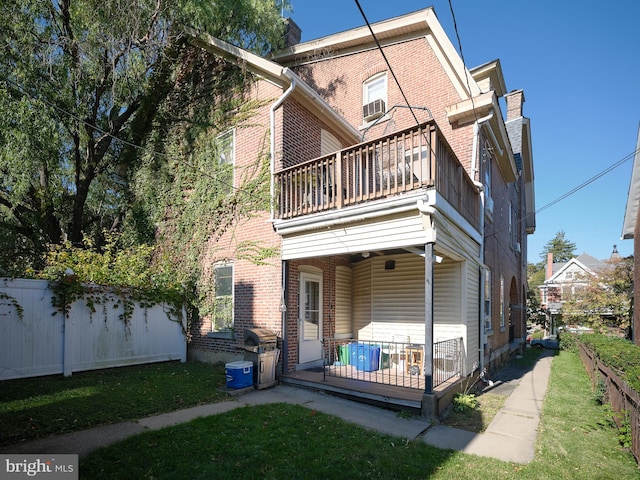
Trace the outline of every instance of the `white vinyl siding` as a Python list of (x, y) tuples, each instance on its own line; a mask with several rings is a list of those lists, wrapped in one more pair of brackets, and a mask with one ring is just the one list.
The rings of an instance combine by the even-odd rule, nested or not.
[(372, 265), (372, 261), (364, 261), (356, 264), (353, 271), (353, 324), (354, 336), (363, 339), (371, 338), (371, 291)]
[(321, 131), (321, 156), (325, 156), (342, 149), (342, 146), (339, 140), (332, 134), (328, 131), (323, 129)]
[(326, 228), (288, 235), (283, 238), (282, 251), (282, 258), (286, 260), (298, 258), (308, 258), (341, 254), (347, 252), (360, 252), (419, 245), (423, 244), (425, 235), (420, 216), (413, 212), (390, 215), (382, 218), (342, 224)]
[(336, 273), (335, 306), (335, 336), (348, 338), (353, 336), (351, 318), (352, 320), (352, 272), (350, 268), (343, 266), (336, 266)]
[[(370, 340), (391, 340), (393, 335), (401, 334), (410, 336), (411, 342), (423, 343), (425, 336), (425, 305), (424, 258), (413, 254), (375, 257), (357, 264), (354, 271), (354, 329), (359, 339)], [(465, 336), (465, 326), (459, 323), (464, 320), (463, 310), (468, 307), (463, 302), (463, 263), (448, 259), (434, 267), (434, 339), (441, 340)], [(385, 262), (395, 261), (395, 268), (391, 270), (385, 269)]]

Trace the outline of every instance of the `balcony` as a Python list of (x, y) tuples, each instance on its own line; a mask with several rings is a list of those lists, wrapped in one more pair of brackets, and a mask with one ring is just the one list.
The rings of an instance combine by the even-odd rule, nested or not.
[(277, 206), (275, 212), (276, 218), (284, 220), (311, 214), (341, 209), (367, 202), (371, 202), (421, 189), (434, 189), (474, 227), (479, 229), (480, 201), (479, 192), (433, 120), (421, 125), (353, 146), (331, 154), (283, 169), (275, 173)]

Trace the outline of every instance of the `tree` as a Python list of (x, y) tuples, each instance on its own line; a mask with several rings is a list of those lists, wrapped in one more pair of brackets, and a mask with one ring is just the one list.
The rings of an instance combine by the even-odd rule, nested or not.
[(576, 280), (576, 286), (571, 293), (565, 288), (565, 300), (562, 310), (565, 323), (581, 324), (602, 330), (608, 327), (615, 327), (625, 331), (629, 329), (631, 318), (631, 301), (633, 297), (633, 256), (624, 258), (606, 260), (606, 266), (597, 272), (583, 276)]
[(549, 253), (552, 253), (554, 262), (565, 262), (575, 257), (574, 251), (576, 247), (575, 243), (568, 241), (565, 237), (565, 232), (561, 230), (557, 232), (555, 237), (546, 243), (540, 255), (542, 261), (536, 264), (529, 263), (527, 267), (527, 278), (528, 282), (527, 303), (528, 318), (543, 326), (543, 328), (547, 328), (548, 324), (548, 313), (545, 309), (541, 308), (540, 297), (538, 287), (543, 284), (546, 278), (547, 258)]
[(568, 241), (565, 237), (565, 232), (561, 230), (556, 233), (556, 236), (545, 245), (541, 254), (542, 262), (546, 262), (547, 256), (551, 252), (553, 255), (554, 262), (566, 262), (575, 257), (576, 256), (574, 252), (576, 247), (575, 243)]
[[(204, 2), (200, 0), (141, 0), (133, 3), (121, 0), (7, 0), (0, 11), (0, 125), (0, 227), (14, 251), (4, 252), (5, 270), (11, 271), (35, 262), (48, 244), (60, 244), (67, 240), (80, 247), (87, 236), (96, 247), (104, 242), (103, 231), (118, 232), (135, 212), (132, 201), (131, 180), (143, 152), (156, 146), (149, 143), (161, 106), (175, 91), (185, 65), (192, 65), (195, 48), (190, 46), (181, 26), (185, 24), (264, 55), (282, 40), (283, 24), (279, 6), (270, 0), (223, 0)], [(174, 95), (172, 100), (183, 102), (183, 111), (202, 99)], [(156, 161), (168, 161), (166, 156), (156, 156)]]

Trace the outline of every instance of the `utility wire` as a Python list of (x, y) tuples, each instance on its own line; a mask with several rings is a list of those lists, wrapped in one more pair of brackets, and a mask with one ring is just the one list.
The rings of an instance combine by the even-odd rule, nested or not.
[[(519, 224), (523, 222), (532, 215), (538, 214), (543, 211), (551, 207), (591, 184), (625, 163), (630, 159), (640, 152), (640, 149), (637, 149), (595, 175), (564, 194), (548, 203), (536, 210), (533, 214), (529, 213), (519, 220)], [(508, 230), (508, 226), (498, 230), (487, 236), (489, 238)]]
[(597, 174), (571, 190), (537, 210), (536, 213), (538, 213), (552, 206), (568, 197), (592, 183), (616, 168), (620, 166), (636, 155), (640, 150), (636, 150)]
[(461, 58), (463, 65), (466, 83), (472, 105), (473, 114), (476, 121), (478, 120), (477, 113), (475, 107), (475, 103), (473, 95), (471, 89), (469, 79), (469, 74), (464, 57), (460, 36), (458, 30), (457, 23), (452, 3), (452, 0), (449, 0), (450, 11), (452, 16), (454, 30), (457, 40)]
[(401, 94), (405, 101), (415, 121), (419, 127), (420, 123), (403, 90), (383, 50), (381, 45), (374, 32), (359, 2), (359, 0), (355, 0), (355, 2), (373, 38), (387, 65), (393, 77), (395, 82), (399, 89)]

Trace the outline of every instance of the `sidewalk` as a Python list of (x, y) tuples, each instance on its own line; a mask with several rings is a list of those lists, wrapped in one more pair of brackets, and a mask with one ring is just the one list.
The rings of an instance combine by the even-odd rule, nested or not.
[(228, 401), (200, 406), (142, 419), (136, 422), (125, 422), (8, 446), (0, 448), (0, 454), (12, 453), (31, 454), (46, 453), (77, 454), (81, 457), (100, 447), (109, 445), (146, 430), (155, 430), (192, 420), (196, 418), (223, 413), (239, 407), (283, 402), (300, 405), (339, 417), (346, 421), (393, 436), (410, 439), (422, 438), (425, 443), (439, 448), (459, 450), (468, 453), (519, 463), (527, 463), (534, 459), (536, 438), (542, 403), (547, 388), (553, 352), (544, 352), (533, 369), (523, 374), (521, 370), (508, 366), (494, 377), (496, 393), (509, 395), (504, 407), (500, 410), (485, 432), (479, 434), (440, 425), (433, 426), (425, 419), (400, 417), (395, 412), (310, 390), (282, 385), (263, 390), (254, 390)]

